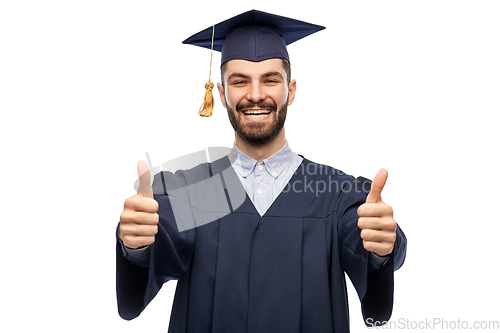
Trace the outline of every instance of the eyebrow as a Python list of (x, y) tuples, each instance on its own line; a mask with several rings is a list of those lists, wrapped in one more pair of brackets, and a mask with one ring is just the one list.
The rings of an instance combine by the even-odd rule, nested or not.
[(233, 73), (231, 74), (230, 74), (227, 80), (229, 81), (230, 80), (233, 78), (237, 78), (250, 79), (250, 77), (246, 75), (239, 73)]
[(278, 76), (282, 79), (284, 79), (282, 74), (280, 72), (276, 71), (272, 72), (269, 72), (264, 74), (262, 77), (267, 78), (267, 77)]
[[(233, 73), (231, 74), (230, 74), (227, 80), (229, 81), (230, 80), (234, 78), (250, 79), (250, 76), (240, 73)], [(271, 71), (273, 72), (268, 72), (262, 75), (263, 78), (269, 78), (267, 77), (277, 76), (281, 78), (282, 79), (284, 79), (282, 74), (278, 71)]]

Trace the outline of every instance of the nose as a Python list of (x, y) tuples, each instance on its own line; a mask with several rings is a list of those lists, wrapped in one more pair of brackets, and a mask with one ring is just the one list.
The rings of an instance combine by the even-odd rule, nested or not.
[(249, 90), (246, 97), (247, 99), (256, 103), (258, 102), (266, 99), (266, 94), (263, 88), (260, 83), (261, 82), (254, 82), (249, 86)]

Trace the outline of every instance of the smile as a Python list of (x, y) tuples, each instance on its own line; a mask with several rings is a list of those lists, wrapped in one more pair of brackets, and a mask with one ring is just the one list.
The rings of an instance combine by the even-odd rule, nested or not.
[(244, 113), (246, 117), (251, 118), (263, 118), (270, 114), (271, 112), (270, 110), (266, 110), (261, 109), (257, 110), (245, 110)]

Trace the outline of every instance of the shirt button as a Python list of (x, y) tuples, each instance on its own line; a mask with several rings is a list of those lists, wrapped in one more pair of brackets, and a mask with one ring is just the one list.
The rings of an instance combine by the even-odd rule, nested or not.
[(258, 189), (257, 192), (257, 194), (260, 194), (258, 195), (262, 194), (262, 190), (260, 189)]
[(272, 174), (273, 177), (276, 177), (276, 173), (274, 171)]
[(262, 170), (263, 169), (263, 165), (259, 165), (258, 168), (258, 170)]
[(242, 173), (244, 174), (242, 175), (247, 176), (248, 172), (247, 173), (246, 171)]

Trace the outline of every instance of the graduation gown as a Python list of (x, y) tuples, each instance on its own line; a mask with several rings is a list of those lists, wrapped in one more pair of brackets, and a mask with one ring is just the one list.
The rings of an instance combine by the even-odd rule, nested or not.
[[(281, 332), (331, 332), (340, 333), (349, 332), (348, 302), (345, 277), (345, 272), (352, 281), (360, 300), (364, 319), (382, 322), (390, 319), (393, 301), (393, 272), (403, 264), (406, 251), (406, 238), (398, 226), (394, 250), (386, 264), (377, 271), (370, 267), (368, 252), (364, 249), (357, 224), (357, 208), (364, 203), (370, 188), (370, 180), (349, 176), (336, 169), (304, 160), (283, 190), (263, 216), (259, 215), (248, 196), (244, 197), (243, 204), (230, 208), (231, 212), (222, 214), (211, 222), (180, 232), (176, 224), (172, 206), (177, 199), (186, 205), (191, 205), (192, 194), (187, 193), (184, 199), (167, 195), (166, 183), (173, 183), (177, 188), (230, 170), (234, 173), (226, 157), (211, 164), (206, 164), (188, 171), (156, 174), (153, 188), (159, 207), (159, 229), (155, 242), (151, 247), (149, 267), (137, 267), (123, 256), (121, 245), (117, 244), (117, 272), (116, 281), (118, 308), (121, 317), (128, 320), (137, 317), (167, 281), (178, 280), (170, 321), (169, 333), (184, 332), (246, 332), (250, 333)], [(190, 207), (195, 216), (201, 209)], [(228, 194), (227, 187), (223, 180), (224, 191)]]

